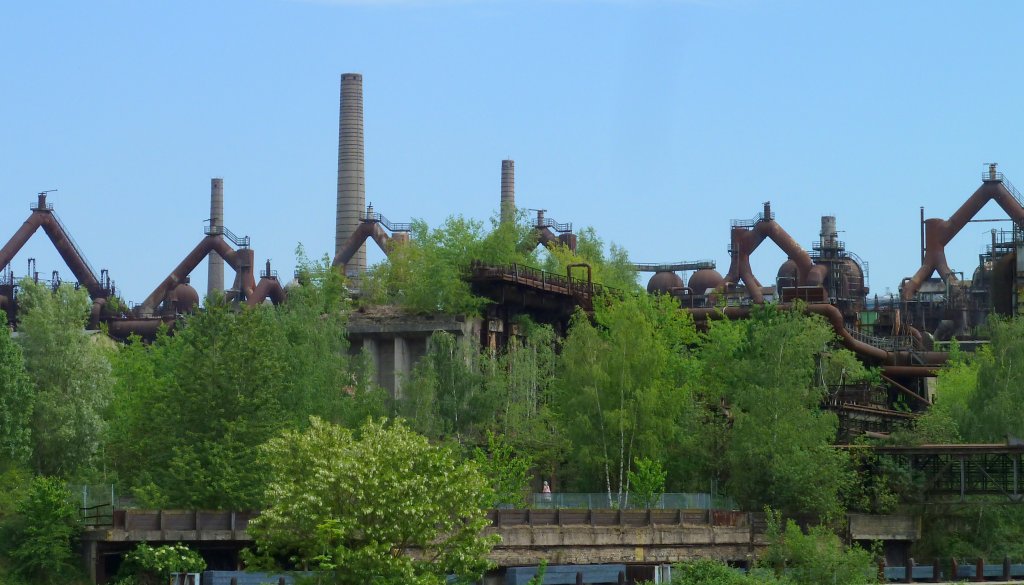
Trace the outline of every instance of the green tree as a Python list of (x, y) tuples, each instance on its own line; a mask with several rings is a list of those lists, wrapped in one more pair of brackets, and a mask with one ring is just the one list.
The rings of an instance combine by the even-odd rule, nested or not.
[(391, 424), (369, 420), (359, 429), (358, 438), (349, 430), (314, 418), (306, 432), (289, 431), (270, 441), (263, 450), (263, 467), (271, 477), (267, 492), (268, 508), (249, 525), (258, 551), (251, 558), (265, 564), (273, 558), (289, 558), (298, 567), (321, 571), (318, 578), (321, 583), (350, 584), (441, 585), (451, 573), (466, 581), (478, 579), (488, 566), (486, 555), (496, 541), (480, 534), (487, 522), (485, 514), (494, 494), (474, 462), (460, 462), (449, 449), (431, 446), (428, 441), (399, 422)]
[(944, 384), (939, 399), (943, 403), (943, 408), (957, 421), (964, 439), (973, 442), (1005, 442), (1007, 435), (1024, 438), (1024, 420), (1019, 415), (1019, 407), (1024, 397), (1024, 318), (1004, 319), (992, 317), (988, 325), (990, 342), (988, 350), (975, 354), (977, 376), (973, 391), (970, 382), (971, 366), (967, 363), (955, 363), (945, 374), (951, 378), (957, 378), (965, 383), (956, 391), (951, 384)]
[(45, 584), (68, 583), (79, 572), (73, 547), (81, 530), (78, 511), (72, 502), (72, 496), (61, 479), (49, 477), (36, 477), (31, 482), (18, 503), (16, 516), (5, 522), (4, 530), (8, 556), (16, 573), (34, 583)]
[(234, 308), (210, 298), (205, 310), (188, 317), (172, 336), (164, 335), (148, 346), (135, 341), (122, 348), (114, 358), (117, 399), (108, 444), (111, 459), (123, 481), (151, 506), (169, 505), (229, 509), (254, 508), (261, 505), (266, 477), (256, 465), (256, 446), (284, 430), (304, 427), (312, 413), (338, 423), (355, 423), (354, 416), (380, 415), (385, 407), (382, 391), (369, 384), (370, 377), (365, 361), (348, 356), (345, 334), (346, 308), (340, 299), (341, 278), (326, 265), (306, 266), (299, 272), (304, 284), (292, 292), (287, 305), (276, 307)]
[(20, 320), (18, 340), (23, 350), (26, 368), (36, 391), (32, 413), (31, 435), (33, 445), (31, 463), (37, 473), (70, 477), (89, 469), (100, 446), (100, 439), (105, 427), (104, 412), (110, 401), (112, 382), (105, 337), (87, 334), (85, 328), (91, 303), (85, 290), (77, 290), (65, 283), (55, 291), (26, 278), (20, 282), (19, 304)]
[(721, 400), (729, 426), (723, 437), (722, 458), (728, 493), (747, 510), (769, 505), (787, 514), (810, 513), (837, 519), (842, 510), (840, 495), (852, 483), (852, 472), (847, 458), (832, 447), (838, 424), (835, 415), (819, 408), (825, 390), (818, 376), (819, 356), (835, 341), (832, 329), (820, 317), (804, 315), (800, 308), (781, 310), (773, 306), (756, 309), (750, 319), (743, 321), (713, 321), (703, 346), (704, 386), (712, 401)]
[(701, 434), (697, 432), (698, 414), (692, 386), (697, 380), (684, 339), (697, 340), (692, 321), (685, 317), (668, 301), (641, 294), (602, 298), (595, 307), (595, 325), (581, 312), (574, 317), (558, 363), (555, 394), (555, 412), (561, 431), (570, 443), (567, 471), (571, 488), (606, 490), (610, 498), (620, 501), (629, 488), (627, 473), (636, 457), (646, 457), (678, 462), (680, 467), (669, 471), (671, 475), (686, 479), (699, 475)]
[(503, 436), (488, 432), (487, 437), (487, 450), (477, 448), (474, 453), (474, 459), (484, 476), (488, 477), (495, 495), (490, 506), (509, 505), (516, 507), (525, 507), (529, 483), (528, 473), (531, 465), (530, 457), (518, 455)]
[(13, 341), (6, 319), (6, 313), (0, 312), (0, 470), (11, 464), (27, 463), (32, 452), (32, 443), (31, 430), (33, 406), (35, 397), (31, 381), (26, 371), (21, 347)]
[(452, 440), (459, 444), (483, 444), (486, 430), (493, 425), (502, 386), (501, 376), (489, 355), (481, 355), (477, 344), (466, 338), (458, 339), (452, 334), (443, 331), (432, 334), (426, 355), (420, 360), (403, 388), (403, 396), (399, 403), (398, 412), (410, 421), (411, 426), (419, 432), (435, 439)]
[(638, 458), (634, 461), (635, 469), (628, 472), (628, 478), (630, 486), (631, 504), (639, 508), (649, 508), (656, 504), (665, 491), (666, 473), (659, 461), (646, 458)]
[(769, 511), (767, 537), (770, 544), (758, 560), (761, 566), (775, 570), (777, 576), (782, 576), (784, 570), (787, 579), (798, 585), (819, 585), (831, 583), (838, 585), (864, 585), (868, 583), (877, 583), (877, 570), (873, 562), (873, 553), (856, 546), (846, 547), (835, 533), (824, 525), (811, 526), (806, 533), (792, 520), (782, 521), (778, 514)]

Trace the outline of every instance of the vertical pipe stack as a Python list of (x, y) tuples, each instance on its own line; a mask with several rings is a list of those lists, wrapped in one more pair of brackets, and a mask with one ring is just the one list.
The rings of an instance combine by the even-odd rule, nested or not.
[(836, 247), (838, 242), (838, 235), (836, 217), (834, 216), (821, 216), (821, 222), (820, 243), (823, 248), (825, 247), (832, 248)]
[(503, 223), (514, 221), (516, 212), (515, 203), (514, 170), (514, 160), (502, 160), (501, 175), (500, 221)]
[[(339, 254), (344, 244), (359, 226), (361, 216), (364, 212), (365, 204), (364, 138), (363, 131), (362, 75), (354, 73), (341, 74), (340, 116), (337, 195), (336, 240), (335, 257)], [(347, 274), (355, 276), (366, 270), (366, 248), (364, 243), (348, 263)]]
[[(211, 195), (210, 224), (211, 228), (224, 227), (223, 190), (223, 178), (212, 178), (211, 183)], [(224, 292), (224, 261), (215, 251), (211, 251), (208, 256), (208, 282), (207, 293)], [(211, 233), (217, 233), (215, 230), (211, 229)]]

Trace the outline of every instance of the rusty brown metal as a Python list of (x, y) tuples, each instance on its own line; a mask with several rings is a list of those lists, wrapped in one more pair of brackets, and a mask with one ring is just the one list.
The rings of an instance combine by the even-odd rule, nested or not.
[(236, 273), (235, 288), (248, 298), (255, 290), (255, 281), (253, 273), (253, 250), (246, 248), (235, 251), (225, 240), (222, 235), (209, 235), (204, 237), (151, 293), (135, 311), (137, 316), (148, 316), (160, 304), (175, 287), (184, 282), (188, 276), (211, 251), (217, 252)]
[(392, 239), (377, 221), (363, 221), (341, 247), (332, 262), (332, 266), (341, 266), (347, 269), (347, 265), (363, 245), (366, 240), (372, 238), (386, 255), (390, 253), (390, 243)]
[(0, 251), (0, 266), (7, 266), (16, 254), (21, 250), (37, 229), (42, 228), (63, 260), (68, 266), (77, 280), (89, 293), (93, 299), (104, 298), (110, 293), (101, 284), (54, 214), (51, 206), (47, 205), (45, 194), (40, 194), (38, 204), (34, 206), (29, 217)]
[(941, 277), (948, 282), (957, 280), (947, 261), (945, 254), (945, 247), (989, 201), (994, 201), (1019, 225), (1024, 226), (1024, 208), (1007, 188), (1001, 179), (996, 179), (994, 172), (992, 178), (986, 180), (948, 220), (933, 218), (925, 220), (925, 251), (922, 265), (913, 276), (904, 281), (901, 291), (901, 299), (911, 301), (923, 283), (937, 270)]
[[(943, 352), (916, 352), (912, 355), (906, 351), (889, 351), (866, 343), (855, 338), (846, 327), (842, 314), (837, 307), (826, 304), (808, 304), (803, 306), (806, 312), (820, 315), (826, 319), (840, 338), (844, 346), (859, 355), (870, 358), (888, 367), (900, 368), (885, 371), (887, 375), (902, 376), (900, 375), (928, 376), (930, 372), (934, 372), (948, 360), (948, 354)], [(751, 307), (726, 307), (724, 308), (701, 308), (683, 309), (691, 314), (696, 322), (720, 319), (744, 319), (750, 317)], [(914, 357), (924, 360), (929, 365), (915, 366)], [(789, 309), (792, 305), (780, 304), (780, 309)]]
[(730, 234), (731, 244), (731, 257), (730, 268), (723, 280), (725, 284), (735, 284), (742, 282), (746, 285), (749, 296), (756, 303), (764, 303), (762, 285), (753, 274), (750, 262), (750, 256), (765, 239), (771, 239), (797, 266), (797, 286), (819, 286), (823, 284), (828, 270), (825, 265), (815, 265), (809, 254), (773, 219), (769, 203), (765, 203), (763, 217), (749, 227), (733, 227)]

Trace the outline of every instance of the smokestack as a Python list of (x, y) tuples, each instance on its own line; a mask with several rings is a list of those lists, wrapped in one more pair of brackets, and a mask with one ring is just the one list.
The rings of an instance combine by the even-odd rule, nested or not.
[(820, 243), (822, 248), (833, 248), (837, 246), (838, 238), (836, 216), (822, 216), (821, 220)]
[(500, 222), (505, 223), (514, 221), (516, 209), (515, 204), (514, 169), (514, 160), (507, 160), (502, 160), (501, 173)]
[[(210, 219), (211, 233), (219, 233), (214, 228), (224, 226), (224, 219), (223, 178), (212, 178), (211, 183), (211, 196)], [(216, 252), (211, 251), (208, 256), (208, 282), (207, 293), (224, 292), (224, 261)]]
[[(337, 201), (335, 257), (339, 254), (346, 241), (358, 228), (365, 206), (364, 136), (363, 129), (362, 74), (347, 73), (341, 76)], [(348, 273), (357, 275), (366, 270), (366, 248), (364, 243), (348, 263)]]

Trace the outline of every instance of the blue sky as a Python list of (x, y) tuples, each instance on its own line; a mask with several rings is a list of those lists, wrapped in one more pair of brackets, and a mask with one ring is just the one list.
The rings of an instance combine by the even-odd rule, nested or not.
[[(108, 267), (127, 300), (141, 301), (201, 238), (212, 176), (225, 178), (226, 226), (251, 237), (258, 264), (270, 257), (281, 274), (290, 274), (298, 241), (314, 256), (333, 251), (339, 73), (364, 74), (367, 199), (392, 220), (418, 217), (435, 226), (451, 213), (486, 219), (497, 209), (501, 158), (516, 159), (517, 203), (579, 226), (591, 225), (643, 262), (712, 258), (726, 271), (729, 219), (751, 217), (770, 199), (780, 224), (806, 247), (816, 238), (821, 214), (836, 214), (848, 248), (870, 262), (872, 290), (882, 293), (918, 268), (918, 208), (924, 204), (928, 216), (947, 217), (978, 187), (984, 162), (998, 161), (1009, 178), (1024, 184), (1020, 41), (1013, 36), (1024, 20), (1024, 3), (617, 0), (257, 0), (40, 2), (8, 2), (0, 11), (0, 241), (10, 237), (28, 214), (28, 204), (39, 190), (58, 188), (50, 199), (95, 268)], [(970, 274), (994, 224), (969, 224), (948, 250), (951, 265)], [(23, 275), (27, 256), (37, 257), (40, 271), (69, 273), (40, 232), (13, 263)], [(766, 244), (753, 259), (760, 280), (771, 283), (784, 254)], [(205, 291), (205, 263), (192, 282)], [(982, 216), (1003, 217), (993, 204)]]

